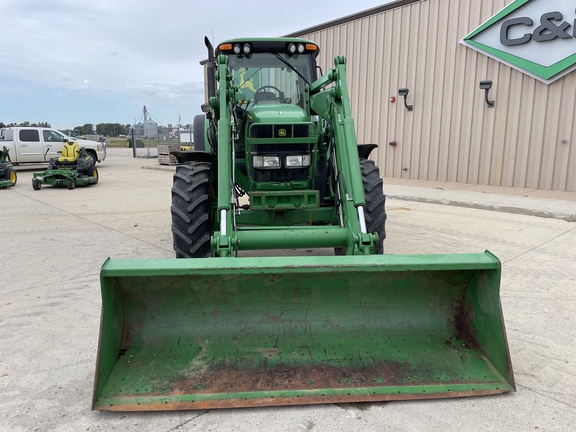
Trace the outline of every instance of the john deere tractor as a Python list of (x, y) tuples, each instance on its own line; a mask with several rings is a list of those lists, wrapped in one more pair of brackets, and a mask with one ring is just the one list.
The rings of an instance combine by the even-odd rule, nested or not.
[[(453, 255), (384, 255), (385, 199), (377, 166), (369, 158), (376, 145), (357, 143), (346, 78), (346, 59), (338, 55), (332, 68), (319, 78), (316, 60), (320, 49), (315, 42), (296, 38), (228, 40), (213, 48), (207, 39), (207, 99), (194, 123), (194, 151), (174, 151), (178, 161), (172, 188), (172, 233), (176, 259), (108, 260), (101, 269), (102, 316), (93, 408), (100, 410), (174, 410), (434, 398), (494, 394), (514, 390), (514, 383), (499, 299), (500, 261), (489, 252)], [(300, 250), (297, 256), (279, 256), (278, 249)], [(308, 254), (313, 247), (326, 252), (321, 256)]]

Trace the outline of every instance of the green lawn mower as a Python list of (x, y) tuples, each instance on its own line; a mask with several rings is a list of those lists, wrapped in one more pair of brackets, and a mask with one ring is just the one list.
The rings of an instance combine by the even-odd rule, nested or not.
[(17, 175), (10, 160), (9, 151), (6, 146), (3, 146), (2, 151), (0, 154), (0, 189), (9, 187), (14, 186), (17, 182)]
[(67, 140), (62, 148), (62, 157), (50, 159), (48, 169), (40, 173), (33, 173), (32, 185), (34, 190), (40, 190), (42, 185), (65, 186), (70, 190), (78, 186), (84, 186), (98, 183), (99, 175), (95, 163), (94, 158), (87, 153), (85, 148), (81, 147), (75, 142), (70, 143)]

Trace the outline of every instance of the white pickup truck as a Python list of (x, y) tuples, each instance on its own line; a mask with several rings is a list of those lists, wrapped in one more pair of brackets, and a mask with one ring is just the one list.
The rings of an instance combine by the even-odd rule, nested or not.
[(59, 157), (65, 140), (71, 141), (76, 141), (80, 147), (85, 147), (88, 154), (93, 157), (95, 161), (102, 162), (106, 157), (106, 148), (104, 144), (98, 142), (86, 140), (80, 140), (70, 137), (54, 129), (39, 127), (11, 127), (0, 129), (0, 148), (5, 145), (9, 151), (10, 158), (13, 165), (17, 165), (23, 163), (38, 163), (47, 162), (54, 157)]

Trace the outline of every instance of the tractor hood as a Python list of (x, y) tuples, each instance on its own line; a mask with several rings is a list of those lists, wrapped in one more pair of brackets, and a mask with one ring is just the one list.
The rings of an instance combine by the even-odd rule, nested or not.
[(254, 123), (291, 123), (308, 122), (309, 118), (305, 110), (298, 105), (274, 103), (276, 104), (263, 104), (254, 106), (249, 112), (249, 120)]

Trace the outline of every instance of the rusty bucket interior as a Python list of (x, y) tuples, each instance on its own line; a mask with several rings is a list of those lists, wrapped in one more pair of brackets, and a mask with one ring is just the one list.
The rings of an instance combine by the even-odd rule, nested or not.
[(399, 400), (487, 395), (515, 390), (499, 297), (500, 261), (488, 252), (481, 254), (449, 255), (398, 255), (331, 257), (233, 258), (149, 260), (108, 260), (101, 270), (102, 316), (92, 409), (128, 411), (172, 410)]

